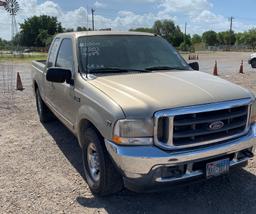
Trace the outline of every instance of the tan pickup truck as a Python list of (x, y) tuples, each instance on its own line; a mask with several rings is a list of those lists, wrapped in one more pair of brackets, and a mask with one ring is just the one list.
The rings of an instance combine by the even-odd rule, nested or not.
[(81, 32), (60, 34), (56, 36), (50, 48), (47, 61), (34, 61), (32, 74), (38, 112), (41, 122), (47, 122), (54, 118), (53, 114), (69, 128), (77, 137), (83, 152), (82, 156), (87, 183), (94, 194), (105, 195), (119, 191), (124, 187), (136, 191), (148, 191), (164, 188), (191, 180), (203, 178), (207, 179), (227, 173), (231, 167), (245, 165), (253, 156), (256, 132), (256, 108), (254, 95), (246, 89), (217, 77), (198, 71), (198, 63), (188, 64), (167, 41), (157, 35), (132, 32)]

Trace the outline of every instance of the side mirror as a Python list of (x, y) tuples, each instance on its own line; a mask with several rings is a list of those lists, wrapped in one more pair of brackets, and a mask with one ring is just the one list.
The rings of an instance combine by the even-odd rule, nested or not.
[(197, 62), (191, 62), (193, 63), (189, 63), (190, 67), (194, 70), (199, 71), (199, 63)]
[(47, 70), (46, 79), (48, 81), (58, 83), (63, 83), (65, 82), (70, 83), (71, 81), (71, 77), (72, 75), (70, 70), (61, 68), (50, 68)]

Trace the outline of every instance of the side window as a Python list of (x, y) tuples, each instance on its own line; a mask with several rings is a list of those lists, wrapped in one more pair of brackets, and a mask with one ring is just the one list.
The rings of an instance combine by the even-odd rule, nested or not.
[(57, 56), (58, 49), (60, 42), (60, 38), (56, 38), (53, 42), (49, 52), (48, 63), (47, 67), (53, 67), (54, 65), (54, 61), (56, 58), (56, 54)]
[(72, 71), (73, 69), (73, 52), (72, 43), (71, 39), (63, 39), (59, 50), (56, 62), (56, 67), (60, 67), (68, 69)]

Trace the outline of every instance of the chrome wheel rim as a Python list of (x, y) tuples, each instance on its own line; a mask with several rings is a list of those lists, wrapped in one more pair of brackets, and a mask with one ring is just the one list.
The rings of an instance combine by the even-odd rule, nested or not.
[(91, 143), (90, 143), (87, 148), (87, 158), (88, 166), (90, 173), (91, 176), (94, 181), (97, 182), (100, 180), (100, 166), (99, 157), (95, 144)]

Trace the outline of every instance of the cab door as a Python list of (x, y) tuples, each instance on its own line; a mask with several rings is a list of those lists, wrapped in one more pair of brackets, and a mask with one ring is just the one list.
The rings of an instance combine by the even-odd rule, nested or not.
[(53, 102), (54, 100), (52, 96), (51, 97), (54, 87), (53, 83), (46, 80), (46, 74), (48, 69), (55, 66), (55, 62), (58, 51), (60, 45), (61, 39), (59, 38), (55, 38), (49, 50), (47, 64), (46, 63), (46, 68), (44, 72), (43, 85), (44, 85), (42, 94), (44, 94), (44, 97), (46, 102), (50, 107), (51, 109), (55, 109), (54, 103)]
[[(76, 108), (77, 103), (74, 98), (75, 96), (75, 92), (74, 88), (75, 84), (74, 81), (70, 81), (72, 82), (71, 84), (64, 82), (66, 83), (51, 83), (51, 90), (49, 90), (49, 94), (47, 95), (51, 100), (51, 102), (56, 112), (62, 120), (69, 128), (73, 129), (74, 127), (74, 121), (75, 117), (74, 116), (74, 112)], [(61, 68), (68, 69), (72, 72), (72, 77), (74, 77), (75, 70), (74, 61), (74, 53), (72, 39), (70, 38), (63, 38), (60, 44), (59, 49), (56, 56), (55, 67)]]

